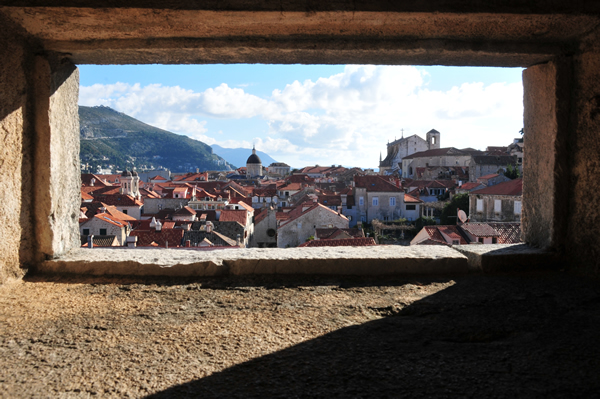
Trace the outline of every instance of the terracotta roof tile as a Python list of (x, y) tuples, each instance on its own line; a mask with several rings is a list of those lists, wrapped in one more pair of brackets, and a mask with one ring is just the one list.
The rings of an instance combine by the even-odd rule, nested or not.
[(246, 210), (222, 210), (219, 218), (219, 222), (231, 221), (240, 223), (242, 226), (246, 226), (247, 221), (248, 211)]
[(367, 238), (353, 238), (343, 239), (321, 240), (314, 240), (308, 241), (298, 246), (299, 247), (316, 247), (339, 246), (349, 246), (353, 247), (372, 246), (377, 245), (375, 241), (371, 236)]
[(472, 235), (476, 237), (498, 237), (500, 234), (492, 227), (487, 223), (466, 223), (459, 226), (466, 231)]
[(492, 186), (477, 190), (471, 192), (470, 194), (475, 195), (480, 195), (478, 194), (487, 195), (513, 195), (518, 196), (522, 195), (522, 178), (518, 178), (510, 181), (500, 183)]
[[(137, 247), (155, 246), (166, 247), (167, 243), (169, 247), (176, 247), (181, 245), (184, 233), (184, 229), (165, 229), (163, 224), (163, 229), (159, 232), (152, 230), (135, 230), (131, 231), (130, 236), (134, 236), (138, 237)], [(150, 245), (153, 243), (158, 245)]]

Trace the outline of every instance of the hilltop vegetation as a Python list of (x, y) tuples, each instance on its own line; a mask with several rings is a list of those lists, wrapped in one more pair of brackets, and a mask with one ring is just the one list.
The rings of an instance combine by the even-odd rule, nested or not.
[(201, 170), (231, 170), (236, 168), (214, 153), (211, 147), (205, 143), (151, 126), (124, 114), (105, 106), (93, 107), (79, 106), (81, 146), (80, 144), (81, 161), (88, 164), (94, 169), (98, 164), (103, 168), (111, 168), (121, 170), (135, 167), (140, 170), (164, 167), (174, 172), (182, 172), (193, 171), (197, 168)]

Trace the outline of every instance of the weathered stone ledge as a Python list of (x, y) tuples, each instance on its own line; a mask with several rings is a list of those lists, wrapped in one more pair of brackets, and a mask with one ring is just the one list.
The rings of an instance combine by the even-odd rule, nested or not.
[(459, 274), (473, 272), (491, 272), (525, 270), (549, 268), (556, 264), (556, 258), (553, 254), (523, 244), (519, 245), (477, 245), (448, 247), (442, 246), (415, 246), (411, 247), (385, 246), (353, 248), (340, 247), (275, 249), (242, 249), (203, 251), (190, 249), (111, 249), (107, 248), (77, 249), (58, 259), (45, 261), (37, 267), (36, 273), (52, 274), (113, 275), (144, 276), (208, 276), (278, 274), (357, 275), (370, 276), (416, 274)]
[(379, 246), (355, 248), (341, 247), (274, 249), (244, 249), (209, 251), (204, 251), (185, 249), (77, 249), (58, 259), (45, 261), (37, 267), (36, 273), (65, 274), (162, 276), (208, 276), (270, 274), (361, 275), (438, 274), (454, 274), (467, 273), (469, 269), (466, 256), (448, 247), (418, 247)]
[(510, 272), (517, 271), (546, 270), (558, 268), (560, 260), (557, 254), (550, 252), (546, 250), (532, 247), (525, 244), (491, 244), (487, 245), (469, 245), (453, 246), (455, 250), (467, 256), (470, 271), (495, 272)]

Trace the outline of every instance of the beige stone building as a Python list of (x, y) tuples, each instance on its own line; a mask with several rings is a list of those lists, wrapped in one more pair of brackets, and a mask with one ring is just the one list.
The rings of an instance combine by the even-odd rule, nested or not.
[(522, 214), (522, 209), (523, 199), (522, 194), (523, 188), (522, 179), (519, 178), (481, 189), (469, 192), (469, 217), (472, 222), (520, 222)]
[(469, 162), (471, 161), (471, 152), (451, 147), (439, 148), (420, 152), (404, 157), (402, 161), (402, 177), (407, 178), (415, 178), (417, 168), (442, 167), (448, 167), (469, 166)]
[(116, 236), (117, 241), (119, 246), (124, 246), (130, 231), (130, 228), (128, 224), (113, 217), (105, 213), (100, 213), (80, 224), (80, 234), (83, 236), (95, 235), (93, 236)]
[(327, 228), (338, 228), (345, 229), (349, 228), (349, 220), (345, 216), (334, 211), (318, 203), (306, 203), (298, 206), (293, 210), (289, 212), (287, 219), (280, 222), (277, 232), (277, 246), (280, 248), (295, 247), (307, 241), (310, 236), (316, 235), (316, 229)]
[(397, 171), (402, 175), (403, 167), (403, 159), (408, 156), (420, 152), (440, 148), (440, 138), (441, 134), (437, 130), (433, 129), (426, 133), (426, 139), (422, 139), (419, 135), (414, 135), (404, 138), (399, 139), (387, 144), (387, 154), (384, 160), (380, 160), (380, 164), (379, 168), (382, 175), (390, 174)]
[(399, 185), (399, 181), (395, 184), (391, 182), (389, 177), (376, 175), (372, 176), (355, 176), (353, 192), (356, 209), (356, 216), (359, 221), (370, 223), (374, 219), (383, 220), (383, 221), (403, 218), (405, 213), (404, 191)]

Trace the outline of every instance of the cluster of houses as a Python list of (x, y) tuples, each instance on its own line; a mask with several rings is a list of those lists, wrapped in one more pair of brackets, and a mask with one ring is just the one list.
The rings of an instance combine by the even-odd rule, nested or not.
[[(362, 226), (375, 220), (385, 223), (400, 220), (411, 222), (424, 217), (439, 220), (440, 204), (458, 194), (469, 194), (469, 222), (451, 226), (427, 226), (414, 237), (412, 245), (430, 244), (451, 245), (474, 243), (507, 243), (520, 241), (520, 224), (522, 193), (522, 179), (510, 179), (503, 173), (510, 164), (518, 170), (522, 161), (522, 145), (488, 148), (483, 156), (473, 151), (439, 148), (439, 132), (431, 130), (424, 141), (415, 135), (388, 143), (388, 155), (379, 173), (373, 171), (339, 166), (312, 166), (292, 171), (287, 164), (276, 163), (264, 168), (254, 148), (245, 166), (233, 172), (201, 172), (173, 175), (165, 171), (141, 174), (131, 171), (108, 175), (82, 174), (80, 228), (82, 246), (189, 248), (207, 250), (247, 247), (352, 246), (377, 245), (375, 238), (365, 236)], [(491, 163), (477, 163), (477, 159), (491, 157), (499, 162), (494, 169)], [(420, 152), (423, 142), (430, 147)], [(521, 158), (511, 152), (520, 150)], [(393, 163), (395, 167), (384, 167)]]

